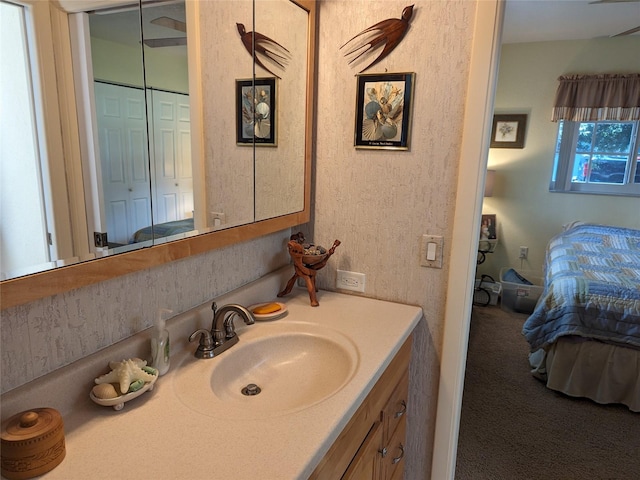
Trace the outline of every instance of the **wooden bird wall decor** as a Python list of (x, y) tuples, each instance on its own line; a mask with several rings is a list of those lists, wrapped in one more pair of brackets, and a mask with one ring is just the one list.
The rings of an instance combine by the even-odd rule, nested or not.
[(278, 66), (284, 70), (290, 54), (289, 50), (270, 38), (258, 32), (251, 31), (247, 32), (244, 25), (240, 23), (236, 23), (243, 45), (251, 56), (255, 50), (254, 59), (255, 63), (271, 74), (278, 78), (282, 78), (270, 70), (263, 62), (263, 60)]
[[(344, 56), (347, 57), (353, 56), (349, 62), (350, 65), (363, 55), (367, 55), (371, 53), (378, 47), (384, 45), (384, 47), (380, 53), (369, 65), (362, 69), (359, 74), (370, 68), (385, 58), (388, 54), (392, 52), (401, 41), (405, 35), (409, 27), (409, 23), (412, 17), (414, 4), (404, 8), (400, 19), (395, 18), (391, 18), (381, 21), (357, 34), (340, 47), (340, 50), (348, 45), (352, 47)], [(360, 40), (357, 42), (352, 42), (356, 39)], [(358, 38), (364, 36), (364, 38)]]

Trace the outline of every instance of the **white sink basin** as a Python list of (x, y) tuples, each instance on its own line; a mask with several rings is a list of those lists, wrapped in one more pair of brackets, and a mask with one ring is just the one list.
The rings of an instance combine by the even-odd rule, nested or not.
[[(177, 395), (185, 405), (205, 415), (235, 418), (257, 418), (289, 414), (312, 406), (328, 398), (340, 390), (352, 378), (358, 363), (358, 353), (353, 341), (338, 331), (315, 324), (300, 322), (271, 322), (252, 325), (242, 329), (239, 335), (240, 342), (213, 359), (188, 359), (173, 383)], [(251, 384), (259, 386), (260, 392), (253, 395), (242, 394), (243, 389)]]

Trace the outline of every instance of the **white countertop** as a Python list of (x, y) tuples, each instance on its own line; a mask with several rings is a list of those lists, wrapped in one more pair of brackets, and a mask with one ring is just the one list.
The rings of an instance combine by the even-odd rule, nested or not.
[[(173, 338), (171, 343), (186, 349), (172, 356), (170, 371), (157, 380), (154, 389), (127, 403), (121, 411), (96, 405), (87, 398), (92, 385), (86, 385), (86, 398), (75, 402), (73, 410), (68, 413), (62, 412), (65, 425), (66, 457), (60, 465), (40, 478), (69, 480), (100, 479), (214, 479), (237, 480), (258, 478), (264, 480), (305, 479), (310, 475), (423, 315), (420, 308), (349, 295), (321, 291), (318, 295), (320, 307), (311, 307), (306, 289), (295, 289), (290, 295), (279, 300), (288, 306), (288, 315), (274, 322), (312, 322), (339, 330), (355, 341), (358, 357), (358, 365), (352, 379), (340, 390), (320, 403), (286, 415), (247, 419), (221, 415), (215, 417), (204, 415), (187, 406), (174, 391), (174, 381), (185, 369), (194, 368), (194, 362), (214, 362), (218, 359), (198, 360), (193, 357), (196, 346)], [(246, 327), (236, 319), (240, 342), (246, 329), (262, 328), (269, 322), (260, 322)], [(104, 374), (104, 368), (93, 375)]]

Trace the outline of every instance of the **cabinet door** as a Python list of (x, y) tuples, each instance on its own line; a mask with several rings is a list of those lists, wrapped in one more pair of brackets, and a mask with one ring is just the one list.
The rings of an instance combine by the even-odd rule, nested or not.
[(385, 480), (398, 479), (402, 478), (404, 467), (404, 451), (406, 428), (406, 413), (408, 394), (408, 370), (407, 370), (390, 397), (382, 412), (383, 426), (383, 442), (385, 454), (382, 456), (381, 465), (381, 478)]
[[(379, 479), (384, 478), (381, 449), (385, 445), (389, 445), (388, 441), (404, 422), (404, 410), (407, 398), (408, 380), (408, 371), (411, 349), (411, 337), (409, 337), (364, 401), (311, 475), (310, 480), (334, 480), (338, 478), (358, 480), (372, 478)], [(401, 477), (403, 467), (393, 469)], [(404, 429), (402, 429), (402, 441), (404, 445)]]
[(380, 450), (382, 443), (383, 428), (381, 422), (376, 422), (370, 431), (342, 478), (342, 480), (378, 480), (381, 476), (381, 466), (380, 461), (381, 457)]
[(384, 428), (383, 438), (384, 438), (385, 446), (400, 423), (404, 421), (406, 412), (408, 396), (408, 369), (394, 390), (384, 408), (382, 413)]
[(381, 479), (389, 480), (402, 479), (404, 470), (405, 441), (406, 431), (406, 421), (403, 420), (398, 426), (390, 440), (385, 444), (386, 450), (381, 462)]

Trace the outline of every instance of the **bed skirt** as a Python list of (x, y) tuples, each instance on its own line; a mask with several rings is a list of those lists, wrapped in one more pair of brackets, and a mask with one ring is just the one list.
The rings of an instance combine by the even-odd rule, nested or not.
[(585, 397), (601, 404), (620, 403), (626, 405), (631, 411), (640, 412), (640, 350), (576, 337), (561, 337), (545, 350), (540, 349), (529, 356), (533, 375), (544, 381), (547, 387), (573, 397)]

